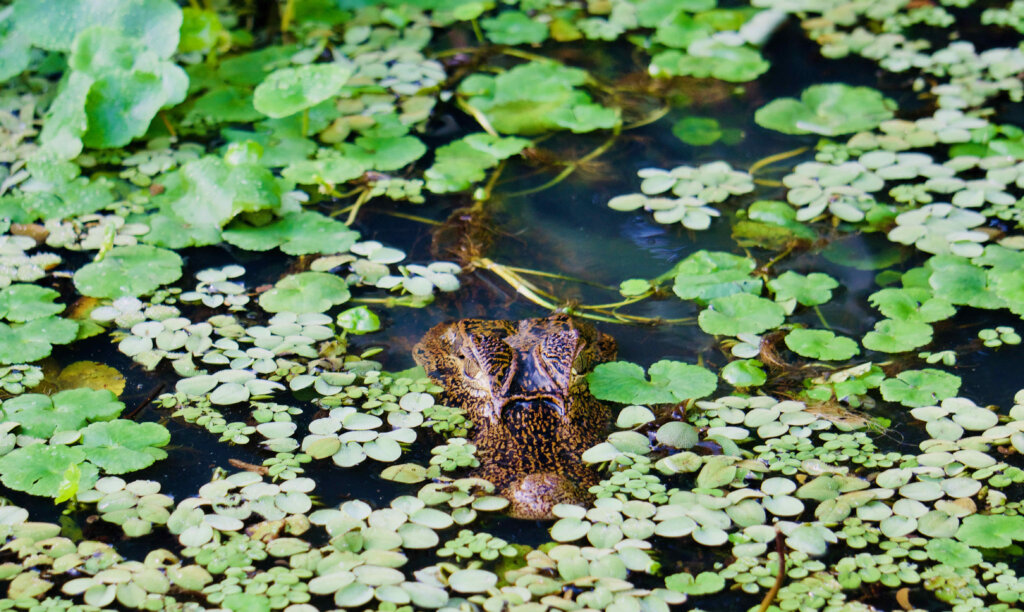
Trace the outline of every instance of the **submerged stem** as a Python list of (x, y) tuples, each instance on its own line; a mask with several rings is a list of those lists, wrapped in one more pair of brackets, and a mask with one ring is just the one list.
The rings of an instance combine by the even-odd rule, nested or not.
[(548, 181), (541, 185), (523, 190), (505, 194), (510, 197), (527, 195), (545, 190), (557, 184), (569, 176), (578, 169), (580, 165), (589, 161), (603, 154), (612, 146), (622, 130), (622, 124), (619, 123), (614, 126), (611, 136), (599, 146), (586, 155), (575, 161), (568, 163), (566, 167), (557, 175)]
[(779, 161), (787, 159), (803, 153), (807, 151), (810, 147), (802, 147), (788, 151), (782, 152), (760, 159), (748, 168), (748, 173), (753, 175), (762, 168)]
[(782, 533), (776, 525), (776, 546), (778, 557), (778, 569), (775, 582), (772, 587), (766, 594), (761, 603), (758, 612), (766, 612), (769, 608), (777, 595), (782, 586), (785, 576), (786, 557), (785, 552), (786, 548)]

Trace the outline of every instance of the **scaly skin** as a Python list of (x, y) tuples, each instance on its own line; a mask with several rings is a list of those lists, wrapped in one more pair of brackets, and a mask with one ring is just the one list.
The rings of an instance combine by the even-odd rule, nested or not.
[(609, 410), (589, 394), (583, 377), (596, 365), (615, 358), (614, 339), (560, 314), (544, 318), (515, 321), (469, 319), (440, 324), (431, 329), (414, 348), (414, 358), (434, 381), (445, 387), (447, 402), (463, 407), (475, 424), (472, 437), (481, 466), (473, 475), (492, 481), (500, 493), (511, 501), (510, 515), (520, 518), (539, 519), (551, 518), (551, 508), (558, 503), (585, 503), (592, 497), (587, 489), (600, 480), (595, 470), (581, 462), (582, 452), (601, 441), (609, 420)]

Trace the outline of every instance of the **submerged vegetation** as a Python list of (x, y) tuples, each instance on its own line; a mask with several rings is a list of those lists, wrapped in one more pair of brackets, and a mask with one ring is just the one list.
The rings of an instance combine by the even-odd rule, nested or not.
[[(0, 506), (0, 610), (288, 610), (657, 610), (727, 606), (753, 610), (1018, 609), (1023, 596), (1024, 391), (1012, 388), (1024, 299), (1024, 131), (1017, 109), (1024, 96), (1024, 1), (752, 0), (749, 6), (705, 0), (484, 0), (334, 1), (16, 0), (0, 11), (0, 471), (6, 503)], [(645, 332), (675, 339), (672, 354), (634, 350), (588, 374), (589, 392), (612, 407), (615, 427), (581, 459), (602, 471), (589, 506), (556, 505), (557, 520), (523, 527), (503, 517), (510, 502), (477, 477), (472, 420), (410, 361), (408, 329), (427, 330), (477, 290), (493, 318), (509, 318), (501, 300), (513, 296), (532, 317), (558, 310), (595, 321), (619, 341)], [(514, 249), (492, 249), (508, 210), (566, 188), (596, 190), (584, 215), (650, 227), (675, 248), (671, 262), (614, 279), (510, 260)], [(628, 188), (604, 195), (597, 186), (616, 173)], [(813, 57), (794, 70), (785, 44)], [(569, 216), (567, 202), (553, 202), (554, 215)]]

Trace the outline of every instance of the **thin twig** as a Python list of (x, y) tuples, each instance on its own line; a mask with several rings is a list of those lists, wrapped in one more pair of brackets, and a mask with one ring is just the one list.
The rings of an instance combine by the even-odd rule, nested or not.
[(780, 529), (776, 525), (776, 549), (778, 556), (778, 569), (775, 582), (771, 589), (767, 592), (759, 608), (759, 612), (766, 612), (774, 600), (782, 586), (785, 577), (786, 555), (785, 553), (786, 549), (783, 535)]
[(141, 403), (128, 413), (120, 418), (130, 420), (146, 406), (163, 390), (167, 383), (160, 382), (154, 389)]

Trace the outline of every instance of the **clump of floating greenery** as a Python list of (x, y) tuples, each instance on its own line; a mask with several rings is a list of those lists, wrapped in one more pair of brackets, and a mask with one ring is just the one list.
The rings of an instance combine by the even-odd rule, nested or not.
[[(738, 605), (757, 610), (865, 610), (886, 607), (1009, 610), (1024, 600), (1024, 579), (1013, 561), (1024, 538), (1024, 389), (1006, 406), (981, 406), (963, 395), (957, 360), (975, 349), (1010, 350), (1022, 341), (1010, 315), (1024, 316), (1024, 129), (1002, 119), (1005, 103), (1024, 100), (1024, 53), (1018, 45), (984, 49), (947, 34), (962, 20), (1008, 33), (1024, 31), (1024, 3), (978, 9), (971, 0), (907, 2), (752, 0), (750, 7), (664, 0), (389, 2), (350, 9), (314, 0), (285, 0), (271, 20), (227, 0), (180, 5), (170, 0), (14, 0), (0, 15), (0, 478), (11, 499), (0, 507), (0, 610), (286, 610), (668, 610), (672, 606)], [(654, 299), (687, 302), (710, 348), (696, 364), (650, 355), (648, 368), (625, 360), (602, 364), (586, 376), (592, 395), (616, 408), (613, 431), (581, 458), (602, 473), (589, 506), (558, 505), (545, 542), (531, 547), (491, 527), (509, 503), (478, 477), (472, 424), (419, 369), (387, 373), (374, 358), (388, 339), (387, 321), (458, 290), (469, 270), (491, 274), (537, 305), (611, 323), (656, 323), (628, 307)], [(677, 236), (728, 225), (740, 250), (695, 248), (671, 267), (622, 279), (615, 302), (593, 306), (564, 300), (534, 282), (530, 272), (469, 249), (457, 262), (409, 259), (414, 245), (364, 239), (357, 228), (368, 210), (429, 223), (416, 208), (429, 200), (481, 214), (498, 196), (534, 193), (589, 167), (628, 131), (663, 121), (693, 81), (745, 101), (753, 122), (795, 146), (745, 168), (718, 157), (749, 134), (689, 111), (669, 128), (697, 162), (639, 169), (639, 191), (609, 198), (608, 208), (672, 227)], [(830, 61), (856, 57), (902, 81), (906, 91), (820, 82), (752, 109), (743, 86), (771, 68), (760, 47), (784, 24), (799, 25)], [(831, 275), (792, 261), (803, 251), (881, 272), (861, 309), (872, 328), (833, 330), (822, 310), (846, 289)], [(258, 464), (220, 456), (208, 482), (182, 494), (159, 468), (191, 436), (211, 436), (228, 451), (242, 447)], [(46, 358), (91, 337), (171, 383), (126, 406), (125, 378), (104, 364)], [(401, 491), (383, 502), (364, 495), (327, 507), (313, 468), (382, 476)], [(647, 74), (643, 88), (612, 80), (596, 64), (577, 66), (553, 58), (576, 45), (630, 50)], [(509, 165), (544, 159), (543, 144), (552, 134), (589, 143), (591, 151), (556, 163), (550, 178), (510, 188), (500, 180)], [(192, 260), (204, 246), (290, 256), (294, 266), (271, 281), (238, 263), (203, 269)], [(88, 538), (74, 521), (42, 522), (28, 510), (40, 498), (102, 523)], [(960, 347), (947, 343), (951, 319), (970, 310), (997, 315)], [(890, 247), (868, 262), (841, 252), (844, 236), (872, 233)], [(433, 120), (455, 114), (470, 128), (440, 140)], [(892, 423), (914, 433), (894, 441)]]

